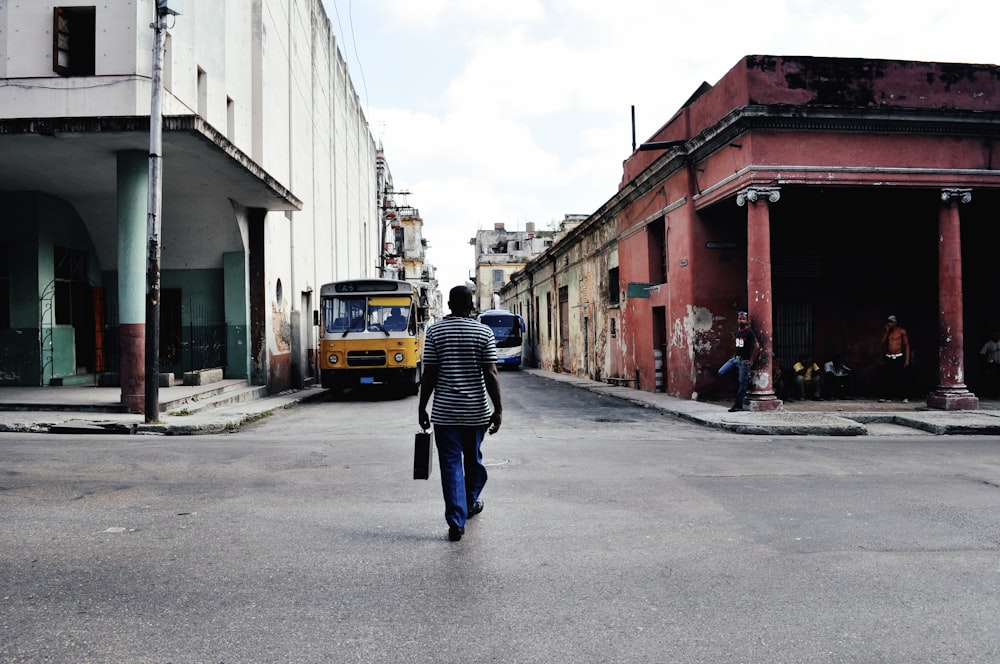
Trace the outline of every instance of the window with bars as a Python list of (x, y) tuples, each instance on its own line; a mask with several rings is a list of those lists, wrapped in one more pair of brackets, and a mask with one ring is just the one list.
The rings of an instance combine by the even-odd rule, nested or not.
[(87, 256), (85, 252), (59, 247), (55, 247), (54, 251), (55, 301), (55, 324), (60, 325), (74, 325), (74, 304), (79, 286), (87, 284)]

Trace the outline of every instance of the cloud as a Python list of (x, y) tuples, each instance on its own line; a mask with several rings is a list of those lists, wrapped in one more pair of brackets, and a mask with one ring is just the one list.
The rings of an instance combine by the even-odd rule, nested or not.
[(419, 28), (432, 29), (486, 25), (492, 26), (536, 20), (545, 15), (544, 3), (539, 0), (505, 0), (501, 2), (480, 2), (465, 0), (376, 0), (375, 4), (380, 18), (386, 22), (403, 26), (407, 29)]
[[(389, 166), (397, 183), (429, 173), (444, 177), (452, 177), (456, 174), (497, 187), (515, 187), (557, 181), (559, 156), (539, 149), (529, 126), (512, 120), (469, 113), (457, 113), (439, 117), (403, 109), (373, 109), (373, 113), (384, 123), (383, 144), (389, 157)], [(399, 146), (405, 147), (405, 151), (399, 151)]]

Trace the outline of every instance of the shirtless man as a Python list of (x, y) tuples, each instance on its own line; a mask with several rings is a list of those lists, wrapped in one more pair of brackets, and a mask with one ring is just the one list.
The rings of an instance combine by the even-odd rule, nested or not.
[(894, 398), (901, 398), (904, 403), (908, 403), (908, 396), (905, 385), (905, 372), (910, 362), (910, 346), (907, 333), (905, 329), (897, 325), (897, 319), (895, 315), (889, 315), (887, 320), (881, 340), (880, 345), (885, 356), (882, 396), (878, 402), (886, 402)]

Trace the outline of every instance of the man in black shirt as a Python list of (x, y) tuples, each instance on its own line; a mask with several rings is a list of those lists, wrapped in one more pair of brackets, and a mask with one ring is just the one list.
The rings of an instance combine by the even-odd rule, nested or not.
[(738, 369), (738, 389), (735, 401), (729, 412), (734, 412), (742, 410), (745, 396), (749, 386), (751, 369), (758, 356), (760, 346), (755, 333), (750, 327), (747, 311), (739, 311), (738, 316), (738, 329), (735, 334), (735, 351), (733, 357), (724, 364), (718, 372), (720, 376), (726, 375), (735, 369)]

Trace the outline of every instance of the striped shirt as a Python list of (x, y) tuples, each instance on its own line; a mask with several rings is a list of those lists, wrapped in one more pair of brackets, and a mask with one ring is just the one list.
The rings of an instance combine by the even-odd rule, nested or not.
[(497, 355), (495, 341), (492, 331), (489, 327), (471, 318), (448, 316), (429, 327), (426, 332), (423, 351), (423, 363), (438, 365), (438, 379), (433, 391), (431, 419), (436, 424), (475, 426), (488, 424), (492, 411), (482, 372), (482, 365), (497, 362)]

